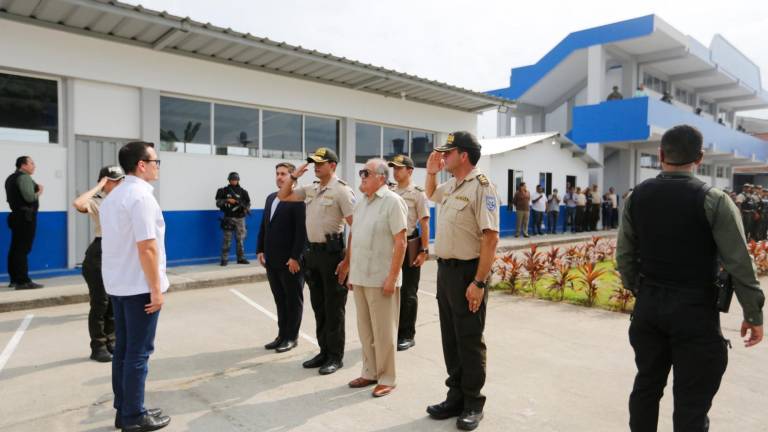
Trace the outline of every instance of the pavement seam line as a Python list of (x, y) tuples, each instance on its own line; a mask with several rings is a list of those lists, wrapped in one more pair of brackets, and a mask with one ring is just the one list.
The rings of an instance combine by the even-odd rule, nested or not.
[[(278, 321), (277, 316), (260, 305), (236, 289), (232, 288), (228, 290), (245, 302), (263, 313), (274, 321), (276, 322)], [(320, 347), (316, 339), (312, 337), (301, 331), (299, 333), (300, 336), (314, 345)]]
[(16, 331), (0, 355), (0, 373), (3, 369), (13, 353), (19, 344), (22, 338), (24, 333), (28, 327), (34, 316), (33, 314), (27, 314)]

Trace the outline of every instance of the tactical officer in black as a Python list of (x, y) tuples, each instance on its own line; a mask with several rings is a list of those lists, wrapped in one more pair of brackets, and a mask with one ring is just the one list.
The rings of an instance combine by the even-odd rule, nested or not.
[(20, 156), (15, 162), (16, 171), (7, 178), (5, 182), (6, 199), (11, 210), (7, 222), (11, 232), (11, 240), (7, 260), (7, 265), (10, 282), (9, 287), (17, 290), (42, 288), (44, 286), (30, 280), (28, 273), (28, 262), (27, 257), (31, 250), (35, 234), (37, 217), (39, 206), (39, 197), (43, 191), (43, 187), (35, 182), (31, 176), (35, 172), (36, 165), (30, 156)]
[(657, 430), (659, 403), (670, 369), (674, 367), (674, 431), (707, 431), (709, 427), (708, 412), (727, 366), (727, 345), (720, 328), (717, 288), (714, 283), (718, 272), (718, 260), (732, 277), (734, 289), (744, 312), (741, 334), (747, 347), (758, 344), (763, 338), (762, 311), (764, 300), (746, 245), (744, 232), (738, 209), (726, 194), (705, 184), (695, 177), (696, 168), (702, 162), (702, 135), (693, 127), (683, 125), (672, 128), (663, 135), (660, 148), (661, 174), (638, 185), (626, 199), (618, 236), (617, 261), (624, 286), (633, 291), (636, 301), (629, 333), (638, 370), (629, 402), (630, 428), (632, 432), (653, 432)]
[(755, 213), (757, 210), (757, 203), (754, 198), (752, 191), (752, 185), (747, 183), (743, 185), (742, 193), (737, 196), (737, 201), (741, 214), (742, 222), (747, 239), (751, 239), (753, 235), (754, 217)]
[(223, 239), (221, 251), (221, 257), (220, 266), (227, 266), (233, 233), (235, 236), (236, 242), (237, 264), (250, 264), (245, 255), (243, 243), (247, 233), (245, 218), (250, 212), (250, 208), (251, 202), (247, 191), (239, 185), (240, 177), (237, 172), (231, 172), (228, 176), (229, 185), (222, 188), (218, 189), (215, 198), (217, 207), (225, 214), (221, 220), (221, 227), (223, 231)]

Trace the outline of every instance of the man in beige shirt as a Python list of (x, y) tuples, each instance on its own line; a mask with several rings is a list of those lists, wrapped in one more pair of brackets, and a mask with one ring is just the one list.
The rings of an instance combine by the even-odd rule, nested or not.
[(412, 177), (414, 166), (413, 160), (405, 155), (397, 155), (388, 164), (393, 170), (393, 177), (397, 183), (393, 187), (393, 191), (405, 200), (408, 209), (407, 228), (406, 232), (408, 242), (418, 238), (420, 242), (419, 254), (413, 262), (407, 262), (407, 253), (402, 268), (402, 283), (400, 295), (400, 315), (398, 328), (397, 347), (398, 351), (403, 351), (415, 346), (415, 327), (418, 305), (418, 291), (421, 267), (428, 257), (429, 251), (429, 222), (430, 216), (427, 198), (422, 187), (413, 184)]
[(290, 177), (296, 182), (308, 169), (308, 164), (314, 164), (317, 181), (310, 185), (293, 188), (292, 182), (284, 182), (278, 193), (278, 198), (282, 201), (304, 201), (306, 205), (306, 229), (308, 241), (308, 249), (305, 254), (306, 281), (309, 286), (311, 303), (315, 315), (317, 340), (321, 350), (319, 354), (302, 364), (306, 368), (319, 368), (319, 373), (325, 375), (333, 373), (343, 366), (345, 335), (345, 308), (347, 297), (347, 290), (343, 285), (349, 266), (341, 266), (344, 255), (344, 242), (343, 237), (344, 223), (351, 225), (353, 220), (354, 194), (350, 187), (336, 176), (335, 172), (339, 159), (334, 151), (321, 147), (307, 158), (307, 162), (299, 167)]
[[(499, 223), (498, 197), (494, 185), (475, 167), (481, 155), (481, 146), (471, 133), (462, 131), (450, 134), (444, 146), (436, 148), (429, 158), (427, 164), (426, 194), (434, 202), (440, 205), (437, 219), (435, 252), (438, 257), (437, 294), (443, 351), (448, 375), (446, 382), (449, 390), (445, 401), (427, 408), (428, 415), (436, 419), (445, 419), (456, 416), (458, 429), (469, 430), (476, 429), (483, 417), (485, 398), (481, 393), (486, 377), (486, 348), (483, 337), (487, 299), (486, 281), (489, 277), (498, 241)], [(436, 180), (437, 173), (444, 169), (454, 176), (438, 186)]]
[(360, 189), (366, 196), (355, 205), (354, 218), (344, 265), (349, 265), (349, 289), (354, 291), (359, 335), (363, 354), (362, 375), (349, 383), (350, 388), (360, 388), (378, 383), (371, 394), (376, 398), (389, 394), (395, 388), (395, 337), (397, 330), (400, 301), (399, 287), (401, 283), (400, 272), (406, 248), (407, 207), (404, 200), (387, 187), (389, 172), (386, 161), (382, 159), (370, 159), (360, 172), (361, 182)]
[(90, 341), (91, 353), (90, 358), (98, 362), (111, 362), (115, 343), (115, 328), (113, 311), (104, 286), (101, 270), (101, 226), (99, 218), (99, 209), (103, 200), (125, 177), (123, 170), (118, 166), (106, 166), (101, 169), (98, 176), (98, 184), (75, 199), (73, 205), (78, 212), (89, 214), (93, 227), (94, 239), (87, 249), (82, 265), (82, 273), (88, 287), (90, 302), (90, 309), (88, 317), (88, 326), (91, 342)]

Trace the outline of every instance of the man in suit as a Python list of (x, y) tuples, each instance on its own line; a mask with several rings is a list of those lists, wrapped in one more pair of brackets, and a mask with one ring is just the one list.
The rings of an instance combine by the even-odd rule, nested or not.
[[(304, 280), (301, 270), (302, 257), (306, 239), (305, 214), (305, 204), (301, 201), (296, 202), (282, 201), (277, 197), (277, 192), (273, 192), (266, 199), (258, 237), (257, 253), (259, 262), (266, 268), (268, 280), (276, 303), (279, 333), (275, 340), (265, 345), (265, 349), (273, 349), (280, 354), (296, 348), (303, 309), (303, 290)], [(282, 162), (276, 165), (276, 183), (279, 190), (286, 183), (294, 183), (290, 176), (295, 170), (295, 166), (287, 162)]]

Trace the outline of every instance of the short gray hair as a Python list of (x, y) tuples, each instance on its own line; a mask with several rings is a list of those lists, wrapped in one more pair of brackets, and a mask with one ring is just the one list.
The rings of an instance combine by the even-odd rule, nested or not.
[(373, 163), (375, 167), (375, 174), (384, 176), (385, 183), (389, 183), (389, 171), (388, 162), (381, 158), (372, 158), (367, 161), (366, 164)]

